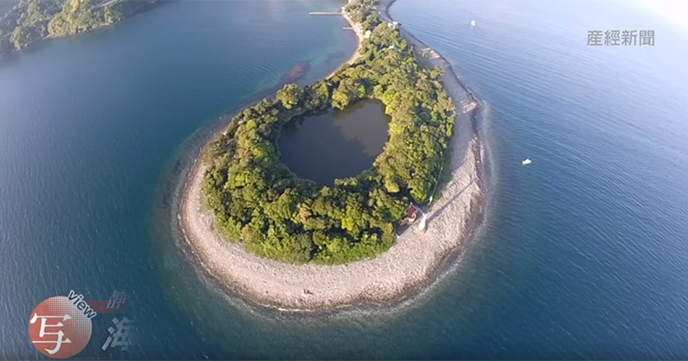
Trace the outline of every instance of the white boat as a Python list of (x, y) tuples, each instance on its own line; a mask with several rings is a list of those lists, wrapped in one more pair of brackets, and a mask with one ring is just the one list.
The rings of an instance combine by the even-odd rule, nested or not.
[(472, 20), (471, 22), (471, 26), (476, 26), (476, 24), (475, 20)]
[(532, 161), (528, 158), (522, 161), (522, 165), (527, 165), (531, 163)]

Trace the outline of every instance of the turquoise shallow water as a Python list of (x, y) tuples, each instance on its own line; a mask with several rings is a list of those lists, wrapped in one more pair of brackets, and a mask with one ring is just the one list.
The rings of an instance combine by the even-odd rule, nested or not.
[[(482, 125), (493, 162), (493, 187), (483, 232), (471, 243), (460, 263), (423, 296), (391, 313), (361, 310), (325, 317), (275, 315), (255, 310), (218, 292), (205, 278), (198, 278), (181, 249), (158, 231), (155, 207), (163, 196), (167, 173), (188, 148), (188, 140), (212, 127), (216, 118), (255, 93), (275, 85), (296, 62), (312, 61), (305, 83), (328, 74), (356, 45), (350, 33), (342, 32), (343, 20), (332, 17), (308, 17), (307, 11), (336, 10), (343, 1), (171, 2), (116, 27), (85, 36), (48, 42), (0, 64), (0, 274), (1, 358), (39, 358), (26, 337), (28, 314), (42, 299), (76, 290), (95, 298), (105, 298), (115, 289), (131, 294), (130, 316), (139, 327), (134, 345), (127, 351), (103, 353), (96, 339), (81, 356), (88, 358), (239, 359), (393, 358), (397, 359), (514, 358), (688, 358), (687, 227), (688, 131), (688, 72), (682, 62), (688, 54), (686, 37), (651, 15), (622, 2), (538, 1), (399, 0), (390, 11), (404, 26), (446, 56), (474, 90), (486, 101)], [(586, 47), (588, 29), (654, 29), (657, 37), (655, 48)], [(528, 168), (519, 164), (526, 156), (534, 160)]]

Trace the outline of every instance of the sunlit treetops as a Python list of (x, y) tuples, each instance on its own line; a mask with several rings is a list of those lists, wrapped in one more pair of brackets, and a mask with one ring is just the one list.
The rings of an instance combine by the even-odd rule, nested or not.
[[(289, 84), (277, 93), (275, 99), (265, 99), (235, 116), (225, 132), (216, 137), (205, 149), (204, 160), (207, 166), (203, 190), (205, 202), (215, 215), (217, 229), (231, 241), (243, 243), (247, 250), (261, 256), (288, 262), (344, 263), (373, 257), (389, 248), (395, 240), (395, 227), (404, 216), (410, 202), (425, 204), (431, 195), (452, 133), (455, 108), (438, 79), (441, 69), (421, 69), (411, 49), (398, 31), (379, 21), (370, 0), (351, 3), (348, 8), (364, 16), (357, 19), (368, 23), (373, 34), (363, 41), (357, 61), (342, 68), (333, 76), (306, 87)], [(282, 128), (290, 119), (332, 107), (342, 109), (362, 99), (376, 99), (382, 101), (392, 119), (389, 125), (389, 140), (371, 168), (354, 177), (336, 180), (333, 187), (322, 186), (293, 174), (281, 161), (277, 144)]]
[(119, 0), (113, 1), (87, 0), (22, 0), (6, 14), (0, 14), (0, 57), (13, 51), (21, 49), (44, 38), (79, 34), (114, 24), (123, 20), (156, 4), (157, 0)]

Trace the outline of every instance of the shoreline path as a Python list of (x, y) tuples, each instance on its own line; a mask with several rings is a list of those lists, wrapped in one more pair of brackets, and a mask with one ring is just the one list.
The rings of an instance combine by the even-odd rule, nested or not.
[[(225, 241), (213, 228), (213, 214), (202, 207), (201, 186), (205, 168), (198, 159), (194, 162), (182, 187), (177, 219), (181, 230), (194, 255), (206, 271), (231, 293), (238, 294), (251, 303), (282, 310), (299, 311), (321, 311), (363, 305), (392, 305), (419, 293), (438, 276), (443, 265), (450, 256), (461, 252), (482, 211), (483, 197), (481, 174), (481, 147), (473, 118), (477, 103), (456, 77), (449, 64), (432, 50), (430, 58), (419, 58), (421, 62), (440, 66), (444, 71), (441, 81), (454, 102), (457, 111), (451, 145), (451, 166), (443, 172), (451, 171), (451, 178), (444, 186), (427, 212), (428, 218), (426, 231), (421, 231), (415, 226), (406, 231), (389, 250), (373, 259), (342, 265), (327, 266), (310, 264), (295, 265), (258, 257), (245, 251), (242, 244)], [(393, 1), (382, 0), (378, 10), (383, 20), (392, 21), (386, 10)], [(428, 47), (421, 42), (403, 30), (402, 34), (418, 51)]]

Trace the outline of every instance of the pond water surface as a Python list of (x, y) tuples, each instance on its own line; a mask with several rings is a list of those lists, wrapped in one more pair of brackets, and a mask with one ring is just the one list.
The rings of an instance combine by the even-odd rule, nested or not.
[(312, 115), (296, 118), (285, 125), (279, 143), (282, 160), (296, 175), (326, 185), (333, 185), (335, 179), (355, 176), (371, 167), (376, 157), (381, 153), (388, 138), (388, 123), (392, 118), (384, 113), (384, 104), (375, 100), (365, 100), (353, 104), (342, 110), (329, 109)]

